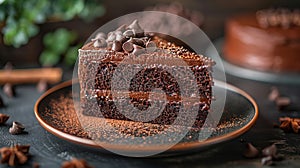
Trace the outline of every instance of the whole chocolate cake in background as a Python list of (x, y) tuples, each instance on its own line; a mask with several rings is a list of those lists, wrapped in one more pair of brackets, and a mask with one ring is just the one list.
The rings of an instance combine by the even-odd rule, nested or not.
[(300, 59), (299, 55), (300, 51), (300, 10), (296, 9), (293, 10), (280, 8), (278, 9), (267, 9), (258, 11), (254, 13), (235, 16), (229, 19), (226, 24), (225, 41), (223, 51), (225, 60), (238, 66), (261, 71), (272, 72), (300, 72)]
[[(206, 57), (199, 55), (173, 43), (165, 40), (152, 33), (145, 33), (135, 19), (130, 25), (123, 25), (114, 31), (107, 34), (99, 33), (89, 42), (82, 47), (79, 51), (79, 63), (78, 74), (80, 86), (80, 98), (82, 110), (84, 115), (123, 120), (130, 120), (118, 110), (112, 98), (111, 89), (111, 79), (116, 68), (124, 58), (131, 56), (138, 56), (140, 53), (150, 57), (171, 57), (183, 59), (188, 66), (180, 67), (183, 74), (187, 69), (191, 70), (196, 78), (197, 85), (200, 100), (190, 106), (197, 106), (199, 109), (197, 117), (193, 127), (201, 127), (204, 123), (211, 105), (213, 80), (212, 82), (212, 68), (214, 61)], [(176, 118), (179, 111), (182, 106), (181, 96), (182, 90), (180, 90), (178, 83), (175, 78), (167, 71), (163, 69), (161, 64), (156, 64), (148, 68), (144, 68), (136, 74), (131, 81), (129, 90), (120, 85), (121, 91), (127, 92), (130, 96), (132, 105), (141, 111), (149, 108), (150, 104), (148, 100), (149, 92), (156, 88), (160, 88), (167, 97), (168, 102), (160, 115), (156, 118), (148, 122), (150, 123), (161, 124), (172, 124)], [(127, 64), (128, 68), (134, 68), (139, 65)]]

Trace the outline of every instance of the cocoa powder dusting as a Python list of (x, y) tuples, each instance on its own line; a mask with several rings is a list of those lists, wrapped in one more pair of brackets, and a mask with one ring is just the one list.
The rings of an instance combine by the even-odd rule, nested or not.
[(70, 93), (66, 95), (61, 95), (58, 99), (54, 99), (49, 103), (49, 107), (51, 107), (51, 109), (47, 108), (43, 114), (45, 118), (49, 118), (49, 120), (47, 120), (48, 123), (57, 129), (66, 133), (80, 137), (90, 139), (87, 134), (83, 129), (80, 124), (78, 117), (74, 108), (74, 105), (71, 93)]

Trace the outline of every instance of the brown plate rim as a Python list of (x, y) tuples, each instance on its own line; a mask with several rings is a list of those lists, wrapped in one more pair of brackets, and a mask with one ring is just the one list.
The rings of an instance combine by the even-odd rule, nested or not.
[[(220, 81), (215, 81), (215, 83), (219, 83), (226, 87), (226, 89), (237, 93), (243, 96), (253, 105), (254, 109), (254, 115), (252, 119), (248, 123), (242, 127), (236, 130), (226, 134), (210, 138), (204, 141), (181, 143), (177, 144), (170, 148), (167, 152), (179, 152), (199, 149), (206, 148), (213, 145), (231, 140), (236, 138), (244, 133), (250, 129), (255, 123), (258, 117), (259, 112), (258, 111), (258, 107), (255, 101), (249, 94), (242, 90), (230, 84), (225, 83)], [(83, 138), (68, 134), (57, 129), (48, 124), (43, 119), (39, 114), (38, 107), (41, 101), (50, 94), (62, 88), (72, 86), (72, 80), (70, 80), (59, 84), (48, 90), (43, 94), (39, 98), (36, 102), (34, 106), (34, 112), (37, 119), (41, 126), (49, 132), (58, 137), (67, 141), (75, 143), (81, 145), (88, 146), (94, 148), (105, 149), (92, 140)], [(136, 152), (141, 152), (146, 151), (144, 150), (159, 151), (163, 144), (155, 147), (145, 148), (139, 150), (141, 151), (136, 151), (138, 148), (133, 149), (125, 145), (121, 145), (105, 144), (111, 149), (122, 151), (128, 151), (128, 150)]]

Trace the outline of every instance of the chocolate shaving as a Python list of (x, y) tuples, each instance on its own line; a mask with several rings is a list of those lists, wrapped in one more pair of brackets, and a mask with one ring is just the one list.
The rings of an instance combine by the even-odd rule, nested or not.
[(0, 149), (1, 157), (2, 157), (1, 162), (2, 163), (6, 163), (10, 166), (12, 166), (21, 165), (26, 163), (28, 159), (28, 154), (30, 146), (28, 145), (17, 145), (13, 147), (4, 147)]
[(6, 122), (9, 118), (11, 116), (4, 114), (0, 113), (0, 125), (6, 123)]
[(61, 167), (64, 168), (91, 168), (93, 167), (89, 165), (86, 161), (82, 159), (77, 159), (75, 158), (70, 161), (67, 161), (63, 163)]

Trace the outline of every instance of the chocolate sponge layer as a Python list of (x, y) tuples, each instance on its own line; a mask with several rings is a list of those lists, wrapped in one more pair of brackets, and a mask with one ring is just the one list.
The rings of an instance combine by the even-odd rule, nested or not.
[[(87, 44), (83, 49), (79, 50), (79, 76), (81, 99), (81, 105), (84, 115), (124, 120), (131, 120), (124, 115), (120, 111), (113, 100), (110, 92), (111, 88), (111, 80), (116, 69), (121, 61), (128, 56), (126, 53), (103, 49), (99, 50), (87, 47), (91, 44)], [(149, 101), (149, 93), (157, 88), (161, 89), (167, 98), (167, 102), (161, 114), (154, 119), (146, 122), (158, 124), (173, 124), (182, 106), (182, 96), (184, 91), (180, 89), (179, 85), (174, 76), (169, 72), (160, 67), (162, 66), (158, 64), (147, 68), (143, 67), (139, 70), (130, 81), (130, 87), (126, 88), (120, 84), (120, 92), (128, 92), (130, 99), (119, 99), (118, 103), (126, 105), (130, 103), (142, 112), (146, 110), (157, 103), (160, 103), (160, 99)], [(200, 98), (198, 102), (190, 104), (187, 108), (198, 109), (198, 114), (193, 127), (201, 127), (204, 123), (210, 108), (212, 93), (212, 85), (213, 85), (211, 72), (213, 61), (203, 56), (188, 51), (182, 47), (176, 45), (156, 37), (152, 39), (157, 45), (159, 49), (167, 50), (169, 52), (155, 52), (148, 55), (154, 55), (160, 57), (174, 57), (183, 59), (187, 66), (183, 66), (179, 68), (183, 74), (187, 71), (192, 71), (196, 79), (198, 89)], [(127, 64), (128, 68), (134, 68), (138, 65)], [(152, 114), (143, 113), (143, 117), (147, 118)], [(179, 125), (186, 125), (183, 120)]]

